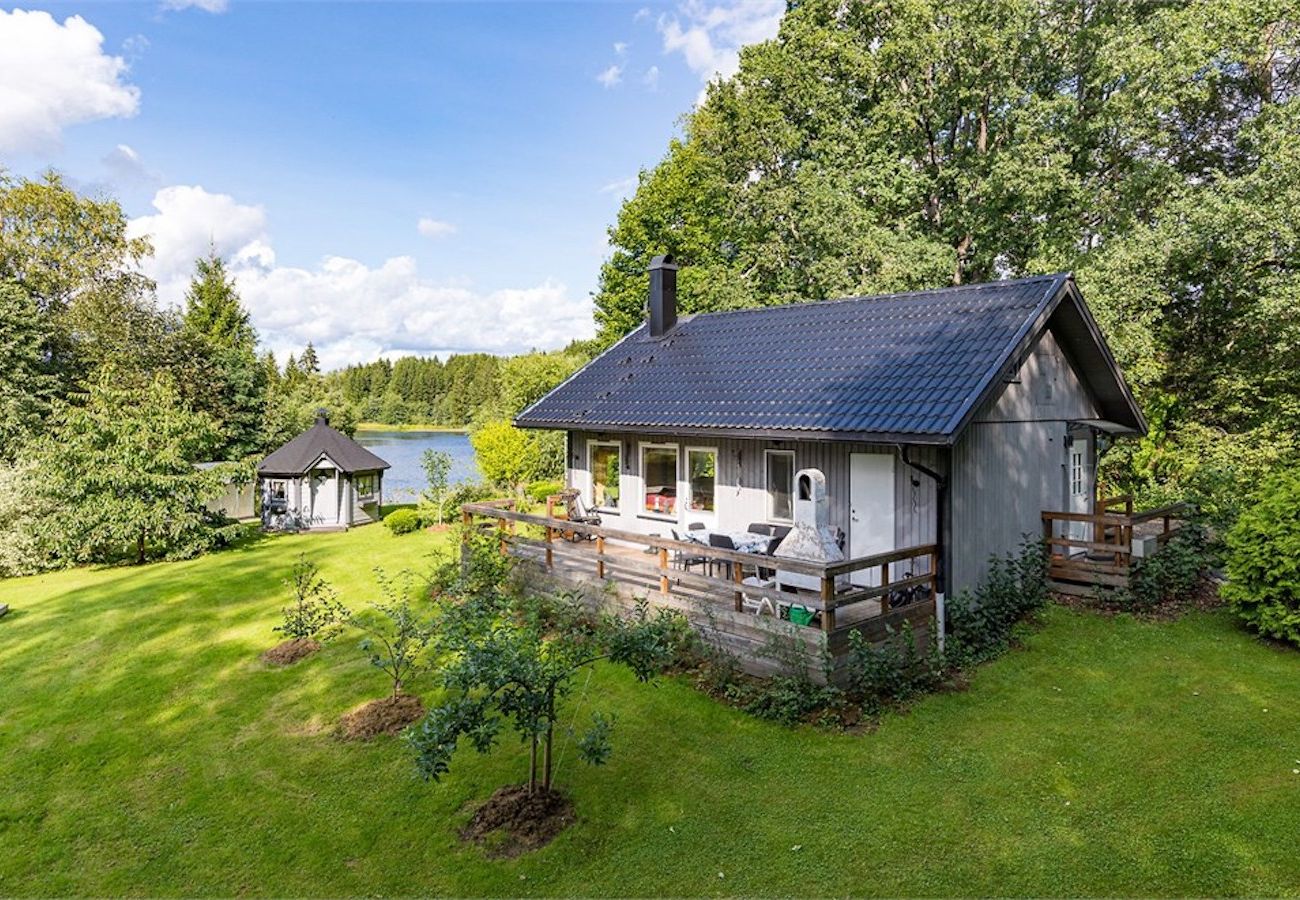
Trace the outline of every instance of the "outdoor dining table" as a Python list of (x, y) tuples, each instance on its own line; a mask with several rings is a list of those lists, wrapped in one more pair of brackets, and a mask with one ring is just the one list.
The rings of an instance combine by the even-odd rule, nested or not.
[(715, 534), (723, 535), (731, 539), (736, 551), (746, 553), (765, 554), (768, 546), (772, 539), (771, 535), (762, 534), (745, 531), (710, 531), (698, 530), (684, 532), (689, 540), (708, 546), (710, 542), (710, 535)]

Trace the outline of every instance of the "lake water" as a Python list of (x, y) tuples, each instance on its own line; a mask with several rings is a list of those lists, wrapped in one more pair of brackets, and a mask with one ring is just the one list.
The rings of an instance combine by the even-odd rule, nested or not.
[(362, 430), (355, 435), (356, 441), (390, 463), (391, 467), (385, 474), (383, 484), (385, 502), (413, 502), (426, 486), (426, 480), (421, 463), (423, 452), (428, 448), (448, 453), (453, 460), (448, 483), (479, 479), (474, 452), (466, 433), (431, 431), (396, 431)]

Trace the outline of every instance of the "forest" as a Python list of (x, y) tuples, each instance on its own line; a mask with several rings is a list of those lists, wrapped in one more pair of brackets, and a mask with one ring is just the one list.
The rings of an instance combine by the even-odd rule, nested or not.
[(595, 310), (602, 340), (612, 341), (641, 322), (646, 268), (653, 255), (671, 252), (681, 264), (677, 303), (685, 313), (807, 301), (1072, 270), (1153, 427), (1146, 439), (1119, 443), (1106, 457), (1104, 476), (1114, 493), (1135, 492), (1143, 503), (1193, 498), (1219, 523), (1230, 521), (1265, 474), (1295, 465), (1300, 409), (1300, 26), (1296, 2), (1151, 2), (1145, 0), (845, 3), (834, 0), (791, 2), (775, 39), (744, 48), (736, 76), (713, 84), (659, 164), (644, 172), (609, 233), (612, 253), (602, 269)]

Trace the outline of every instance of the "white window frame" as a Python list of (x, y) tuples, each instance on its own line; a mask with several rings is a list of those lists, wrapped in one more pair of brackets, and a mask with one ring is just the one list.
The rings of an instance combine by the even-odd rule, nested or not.
[[(683, 505), (681, 504), (680, 489), (682, 471), (680, 445), (675, 443), (638, 442), (638, 471), (640, 486), (636, 502), (637, 515), (642, 518), (664, 521), (676, 521), (682, 513)], [(673, 514), (667, 514), (646, 509), (645, 498), (648, 485), (646, 476), (645, 457), (646, 450), (673, 450), (676, 460), (674, 482), (675, 499), (674, 504), (675, 510)]]
[[(357, 474), (353, 479), (354, 489), (358, 498), (363, 498), (372, 497), (378, 492), (380, 483), (378, 474), (373, 472)], [(362, 490), (362, 482), (369, 484), (370, 490)]]
[[(795, 475), (797, 471), (794, 450), (768, 449), (764, 451), (763, 463), (764, 488), (767, 518), (769, 522), (780, 523), (792, 523), (795, 498)], [(776, 515), (773, 508), (773, 493), (771, 489), (769, 458), (775, 455), (786, 456), (790, 457), (790, 470), (789, 491), (791, 510), (791, 517), (781, 517)]]
[[(685, 463), (684, 472), (680, 473), (682, 480), (686, 487), (686, 505), (680, 510), (680, 515), (693, 516), (716, 517), (718, 513), (719, 489), (718, 481), (720, 453), (717, 447), (687, 445), (685, 449)], [(714, 508), (710, 511), (696, 511), (691, 508), (692, 495), (690, 461), (691, 452), (710, 453), (714, 458), (714, 489), (713, 496)]]
[[(625, 492), (624, 475), (622, 468), (623, 444), (619, 441), (597, 440), (587, 440), (588, 499), (592, 509), (620, 514)], [(595, 495), (595, 479), (594, 450), (599, 447), (614, 447), (618, 454), (619, 476), (619, 497), (616, 506), (603, 506), (597, 505)]]
[(1086, 495), (1085, 452), (1082, 448), (1074, 447), (1071, 450), (1070, 464), (1071, 492), (1072, 497), (1081, 497)]

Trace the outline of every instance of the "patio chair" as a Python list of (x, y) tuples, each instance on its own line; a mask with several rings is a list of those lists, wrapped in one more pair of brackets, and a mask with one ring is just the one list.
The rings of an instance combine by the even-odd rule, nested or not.
[[(564, 500), (567, 520), (575, 523), (599, 526), (601, 522), (600, 516), (590, 512), (586, 508), (579, 491), (575, 489), (568, 489), (560, 493)], [(575, 532), (570, 532), (565, 536), (575, 540), (580, 537), (589, 539), (593, 536), (584, 534), (580, 535)]]
[(773, 525), (773, 536), (781, 540), (787, 537), (792, 530), (792, 526), (786, 525)]
[[(766, 614), (772, 616), (776, 616), (776, 610), (775, 606), (770, 598), (759, 595), (752, 596), (742, 591), (742, 603), (743, 609), (756, 615)], [(743, 586), (752, 587), (772, 588), (775, 584), (773, 580), (750, 576), (741, 581)]]
[(774, 535), (774, 526), (766, 523), (750, 523), (747, 527), (747, 531), (754, 534), (759, 534)]
[[(673, 562), (677, 567), (689, 572), (692, 565), (708, 565), (709, 559), (703, 555), (693, 555), (681, 550), (674, 552)], [(670, 529), (674, 540), (681, 542), (691, 542), (691, 540), (674, 529)]]
[[(736, 548), (733, 540), (728, 535), (716, 533), (709, 533), (709, 546), (717, 548), (730, 550), (734, 551)], [(708, 563), (709, 573), (711, 576), (715, 565), (724, 565), (729, 572), (730, 570), (730, 562), (721, 561), (710, 559)]]
[[(773, 556), (784, 538), (773, 536), (763, 553), (768, 556)], [(775, 570), (759, 566), (757, 574), (760, 579), (773, 579), (775, 576)]]

